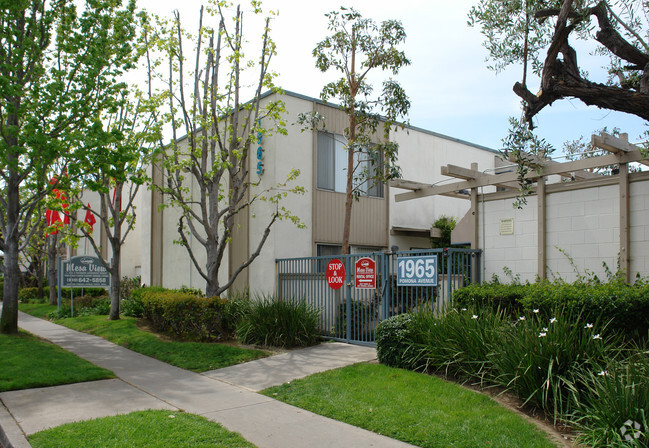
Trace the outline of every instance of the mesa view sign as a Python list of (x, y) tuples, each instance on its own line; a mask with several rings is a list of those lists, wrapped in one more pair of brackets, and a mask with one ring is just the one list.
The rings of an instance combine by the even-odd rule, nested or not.
[(64, 287), (110, 287), (110, 274), (107, 269), (103, 266), (101, 259), (94, 257), (84, 255), (73, 257), (69, 260), (62, 261), (61, 286)]

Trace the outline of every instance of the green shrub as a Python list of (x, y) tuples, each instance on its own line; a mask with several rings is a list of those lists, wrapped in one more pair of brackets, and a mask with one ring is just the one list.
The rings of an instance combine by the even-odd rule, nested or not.
[(319, 311), (302, 301), (289, 301), (276, 297), (269, 298), (265, 297), (251, 302), (251, 307), (249, 313), (237, 327), (237, 334), (243, 343), (268, 346), (287, 347), (301, 347), (315, 344), (319, 337), (318, 326)]
[(71, 308), (68, 303), (68, 305), (63, 305), (58, 309), (49, 313), (46, 317), (50, 320), (54, 320), (67, 318), (71, 317)]
[(106, 294), (98, 296), (88, 294), (74, 298), (74, 308), (77, 309), (90, 308), (94, 308), (107, 300), (109, 304), (111, 302)]
[(120, 313), (124, 316), (138, 318), (144, 317), (144, 308), (142, 304), (141, 299), (134, 297), (130, 297), (132, 298), (122, 300), (120, 304)]
[(649, 283), (636, 282), (633, 286), (617, 280), (609, 283), (585, 282), (577, 282), (573, 283), (541, 281), (530, 285), (508, 285), (495, 283), (480, 285), (472, 285), (456, 290), (453, 295), (455, 306), (480, 309), (487, 307), (504, 309), (511, 317), (524, 311), (528, 313), (538, 309), (539, 315), (549, 318), (557, 306), (581, 315), (582, 319), (592, 322), (596, 320), (603, 322), (609, 322), (607, 330), (621, 333), (628, 339), (640, 340), (647, 337), (649, 329), (649, 321), (646, 317), (649, 313)]
[(144, 317), (151, 321), (153, 327), (162, 332), (169, 332), (183, 339), (197, 340), (201, 341), (227, 339), (229, 336), (222, 326), (222, 316), (225, 300), (217, 297), (211, 298), (198, 297), (192, 293), (183, 292), (154, 287), (152, 288), (142, 288), (133, 291), (133, 296), (141, 301)]
[(640, 282), (632, 285), (617, 281), (605, 284), (578, 282), (571, 284), (560, 282), (541, 282), (529, 285), (527, 293), (521, 300), (522, 305), (526, 310), (539, 309), (544, 314), (560, 305), (582, 314), (583, 318), (591, 322), (598, 319), (604, 322), (610, 322), (608, 329), (624, 334), (627, 339), (641, 339), (647, 336), (649, 329), (649, 320), (645, 317), (649, 315), (649, 284)]
[(106, 296), (95, 299), (92, 307), (87, 309), (93, 310), (94, 315), (110, 315), (111, 300), (109, 297)]
[(120, 300), (128, 300), (132, 299), (132, 294), (133, 290), (141, 287), (141, 276), (137, 276), (133, 278), (130, 278), (125, 276), (121, 279), (120, 286)]
[(495, 310), (502, 310), (513, 315), (519, 313), (522, 308), (521, 301), (526, 293), (526, 285), (512, 284), (487, 283), (483, 284), (472, 284), (456, 290), (453, 295), (454, 306), (458, 308), (477, 309), (481, 309), (487, 306)]
[(400, 314), (389, 318), (379, 323), (376, 329), (376, 339), (377, 357), (379, 362), (392, 367), (407, 368), (414, 367), (406, 361), (409, 350), (412, 350), (412, 341), (411, 326), (412, 316), (409, 314)]
[[(19, 300), (23, 302), (28, 303), (44, 302), (46, 299), (46, 295), (39, 300), (38, 295), (39, 287), (24, 287), (20, 288), (18, 292)], [(44, 292), (45, 295), (47, 291), (47, 287)]]

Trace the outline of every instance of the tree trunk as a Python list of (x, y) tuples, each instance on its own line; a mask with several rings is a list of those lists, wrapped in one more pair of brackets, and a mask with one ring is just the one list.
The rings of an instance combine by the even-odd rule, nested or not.
[(110, 298), (111, 302), (109, 318), (111, 320), (120, 320), (120, 289), (121, 285), (120, 272), (120, 248), (118, 247), (116, 253), (113, 247), (113, 257), (111, 261), (111, 266), (110, 273), (111, 277)]
[(220, 288), (218, 277), (218, 270), (219, 264), (217, 260), (218, 254), (218, 245), (209, 243), (206, 245), (207, 267), (206, 272), (208, 278), (206, 282), (206, 297), (214, 297), (218, 295), (218, 291)]
[(0, 321), (0, 333), (5, 334), (16, 334), (18, 331), (18, 293), (20, 278), (20, 271), (18, 261), (18, 242), (10, 240), (7, 243), (7, 249), (5, 252), (5, 267), (4, 290), (4, 295), (2, 313)]
[[(18, 230), (20, 217), (19, 212), (19, 182), (18, 175), (13, 169), (9, 168), (9, 176), (6, 189), (7, 193), (5, 214), (6, 224), (5, 231), (3, 235), (5, 246), (5, 269), (3, 307), (0, 319), (0, 334), (16, 334), (18, 330), (18, 292), (20, 281), (19, 254), (19, 235)], [(7, 158), (9, 167), (18, 163), (18, 157), (10, 151)]]
[(57, 305), (58, 301), (58, 288), (57, 268), (58, 270), (57, 259), (58, 234), (48, 236), (48, 272), (47, 270), (49, 289), (49, 305)]
[[(38, 291), (37, 296), (39, 300), (44, 299), (44, 263), (41, 255), (39, 255), (38, 260), (36, 277)], [(39, 253), (42, 254), (42, 245), (39, 248)]]
[(350, 249), (349, 244), (351, 224), (351, 217), (353, 202), (353, 172), (354, 152), (351, 147), (348, 151), (348, 162), (347, 175), (346, 194), (345, 209), (343, 233), (342, 252), (344, 254), (350, 254)]

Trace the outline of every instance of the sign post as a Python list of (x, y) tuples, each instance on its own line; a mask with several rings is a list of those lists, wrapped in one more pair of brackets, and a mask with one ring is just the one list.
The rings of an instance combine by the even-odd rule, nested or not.
[(328, 263), (326, 273), (327, 284), (334, 290), (340, 289), (343, 285), (345, 277), (345, 268), (343, 263), (338, 259), (333, 259)]
[(364, 257), (356, 261), (355, 266), (355, 289), (376, 289), (376, 262), (370, 258)]

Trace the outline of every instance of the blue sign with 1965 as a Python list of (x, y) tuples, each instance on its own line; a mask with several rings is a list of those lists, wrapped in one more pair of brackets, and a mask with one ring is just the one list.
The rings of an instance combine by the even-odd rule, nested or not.
[(429, 256), (417, 256), (401, 257), (397, 259), (397, 286), (437, 286), (438, 282), (437, 255)]

